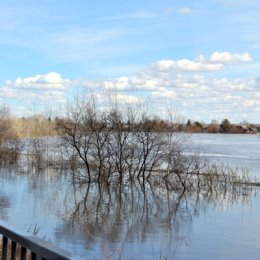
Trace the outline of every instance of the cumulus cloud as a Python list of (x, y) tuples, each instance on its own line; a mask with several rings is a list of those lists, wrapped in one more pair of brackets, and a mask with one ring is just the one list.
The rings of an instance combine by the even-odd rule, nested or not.
[(260, 105), (260, 101), (255, 99), (248, 99), (244, 101), (243, 104), (245, 107), (255, 107)]
[(247, 53), (238, 53), (220, 52), (215, 52), (210, 56), (209, 61), (219, 63), (236, 63), (251, 62), (252, 60), (252, 58), (250, 54), (246, 52)]
[(178, 9), (178, 12), (182, 14), (191, 14), (192, 13), (192, 9), (189, 7), (185, 7)]
[[(162, 60), (155, 63), (141, 72), (137, 73), (133, 75), (101, 80), (88, 80), (78, 81), (76, 85), (81, 85), (95, 93), (99, 103), (105, 108), (107, 104), (106, 96), (109, 95), (113, 100), (123, 104), (136, 104), (145, 103), (154, 111), (158, 111), (157, 107), (162, 107), (172, 99), (179, 107), (183, 108), (183, 113), (188, 117), (192, 117), (199, 115), (210, 122), (214, 118), (220, 120), (226, 117), (231, 117), (238, 122), (244, 119), (240, 115), (249, 114), (248, 120), (255, 120), (258, 114), (253, 111), (258, 111), (260, 105), (259, 78), (237, 78), (219, 77), (219, 73), (211, 73), (224, 68), (226, 63), (239, 63), (251, 61), (251, 57), (248, 53), (236, 54), (216, 52), (207, 58), (200, 56), (196, 59), (192, 60)], [(41, 104), (60, 103), (65, 102), (66, 91), (73, 81), (64, 78), (57, 73), (52, 72), (47, 74), (33, 76), (26, 78), (18, 78), (12, 81), (6, 81), (6, 83), (1, 89), (0, 98), (7, 99), (18, 99), (32, 104), (36, 102)]]
[(117, 103), (130, 104), (139, 104), (143, 102), (143, 98), (140, 98), (142, 97), (132, 95), (114, 92), (107, 93), (100, 91), (99, 93), (95, 92), (93, 95), (99, 103), (100, 107), (101, 105), (105, 107), (107, 102), (108, 101), (112, 101)]
[(140, 75), (126, 77), (122, 77), (106, 80), (86, 81), (84, 84), (85, 87), (93, 89), (112, 90), (117, 90), (121, 91), (130, 90), (146, 90), (148, 91), (161, 89), (162, 87), (162, 80), (158, 78), (154, 78), (146, 74), (138, 74)]
[(189, 72), (208, 71), (215, 71), (219, 70), (223, 68), (223, 64), (219, 63), (213, 63), (197, 61), (194, 61), (186, 59), (181, 59), (183, 60), (176, 60), (178, 61), (170, 60), (162, 60), (154, 64), (153, 68), (157, 70), (160, 72), (171, 72), (176, 71)]
[(186, 59), (176, 60), (161, 60), (154, 64), (153, 65), (153, 70), (164, 73), (183, 72), (203, 72), (218, 71), (224, 68), (224, 65), (228, 63), (236, 63), (251, 62), (252, 58), (250, 54), (246, 52), (247, 53), (241, 53), (219, 52), (213, 52), (209, 58), (205, 58), (202, 54), (193, 60)]
[(21, 100), (25, 102), (29, 102), (33, 104), (39, 103), (44, 104), (64, 103), (65, 101), (65, 96), (64, 92), (59, 91), (55, 91), (37, 92), (27, 92), (11, 89), (6, 88), (2, 88), (1, 94), (0, 94), (4, 99), (9, 98), (14, 99)]
[(40, 103), (45, 104), (54, 102), (56, 103), (60, 103), (65, 101), (65, 92), (71, 83), (71, 81), (67, 79), (63, 79), (60, 74), (54, 72), (50, 72), (50, 73), (33, 76), (32, 77), (22, 78), (20, 77), (14, 80), (6, 80), (5, 85), (1, 88), (1, 92), (0, 96), (4, 98), (9, 98), (23, 100), (23, 101)]
[[(221, 62), (217, 62), (213, 59), (207, 58), (200, 56), (195, 60), (164, 60), (156, 62), (144, 72), (134, 75), (126, 77), (121, 77), (107, 80), (91, 81), (85, 81), (85, 87), (94, 87), (100, 91), (116, 90), (122, 103), (133, 103), (138, 101), (139, 97), (143, 99), (142, 101), (157, 107), (162, 107), (170, 100), (174, 100), (183, 110), (182, 112), (188, 117), (194, 118), (198, 115), (205, 120), (211, 121), (213, 118), (220, 120), (227, 117), (238, 122), (244, 119), (243, 115), (251, 115), (246, 119), (253, 121), (257, 118), (257, 113), (251, 111), (257, 111), (260, 105), (259, 96), (259, 78), (248, 78), (244, 79), (240, 78), (229, 79), (228, 77), (220, 77), (215, 74), (206, 74), (224, 67), (225, 63), (239, 63), (249, 61), (248, 55), (230, 54), (221, 58)], [(129, 98), (128, 93), (135, 93), (134, 98)], [(216, 58), (216, 54), (209, 57)], [(156, 112), (158, 110), (153, 108)]]
[(162, 91), (156, 91), (152, 92), (152, 96), (162, 98), (176, 98), (176, 93), (172, 90), (166, 90)]
[(13, 81), (9, 80), (6, 81), (5, 86), (12, 89), (40, 89), (45, 90), (43, 89), (60, 90), (64, 90), (69, 86), (70, 82), (69, 80), (63, 79), (62, 79), (60, 74), (53, 72), (51, 72), (44, 75), (37, 75), (32, 77), (22, 78), (20, 77)]
[[(217, 71), (224, 67), (223, 63), (212, 62), (200, 55), (196, 60), (162, 60), (155, 63), (145, 72), (126, 77), (120, 77), (106, 80), (86, 81), (84, 86), (93, 90), (115, 90), (120, 92), (133, 91), (150, 92), (150, 95), (160, 97), (174, 97), (178, 94), (179, 97), (183, 97), (186, 95), (187, 97), (200, 96), (206, 97), (208, 92), (218, 95), (220, 91), (253, 91), (256, 87), (258, 79), (239, 79), (217, 78), (210, 78), (199, 73), (204, 72)], [(231, 60), (239, 62), (243, 60), (248, 60), (248, 55), (230, 54), (229, 52), (228, 55), (222, 55), (222, 62), (224, 56), (230, 63)], [(216, 58), (217, 55), (213, 53), (210, 58)], [(186, 72), (190, 72), (187, 75)]]
[(127, 103), (131, 104), (138, 103), (142, 102), (142, 98), (131, 95), (118, 94), (112, 97), (114, 101), (116, 101), (120, 103)]

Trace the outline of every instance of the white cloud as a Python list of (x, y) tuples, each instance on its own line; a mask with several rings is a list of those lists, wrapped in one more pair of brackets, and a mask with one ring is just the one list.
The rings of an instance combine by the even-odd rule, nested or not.
[(166, 90), (162, 91), (156, 91), (152, 92), (152, 96), (160, 98), (176, 98), (176, 93), (172, 90)]
[(260, 19), (260, 11), (259, 13), (257, 13), (256, 17), (259, 21)]
[[(230, 79), (226, 77), (218, 77), (219, 73), (207, 75), (203, 72), (208, 72), (218, 70), (224, 66), (224, 57), (222, 63), (214, 62), (200, 55), (196, 60), (165, 60), (159, 61), (141, 72), (134, 75), (101, 80), (78, 80), (77, 84), (89, 89), (95, 94), (100, 104), (105, 107), (107, 105), (106, 100), (107, 94), (113, 100), (123, 104), (138, 104), (143, 103), (147, 105), (152, 111), (156, 111), (158, 107), (163, 107), (170, 99), (174, 100), (179, 107), (183, 108), (183, 113), (188, 117), (192, 118), (196, 115), (199, 115), (210, 122), (214, 118), (221, 120), (226, 117), (239, 121), (244, 120), (240, 116), (248, 113), (249, 117), (248, 120), (255, 121), (259, 117), (256, 112), (260, 105), (259, 78), (238, 78)], [(1, 89), (0, 98), (7, 99), (14, 99), (32, 104), (36, 102), (41, 104), (64, 103), (67, 88), (75, 81), (65, 79), (59, 74), (53, 72), (47, 74), (34, 76), (26, 78), (18, 78), (12, 81), (7, 81), (5, 85)], [(230, 62), (231, 58), (237, 62), (244, 60), (243, 56), (236, 56), (229, 54), (226, 59), (225, 62)]]
[[(199, 114), (205, 120), (210, 122), (214, 118), (221, 120), (226, 117), (238, 122), (245, 118), (241, 115), (249, 114), (248, 121), (255, 121), (257, 117), (256, 113), (251, 111), (257, 111), (259, 104), (259, 78), (238, 79), (218, 78), (210, 77), (196, 73), (175, 73), (171, 68), (172, 63), (170, 62), (162, 69), (168, 73), (158, 73), (158, 63), (145, 72), (146, 74), (142, 73), (127, 77), (123, 77), (107, 80), (100, 80), (96, 86), (96, 90), (116, 90), (118, 98), (123, 103), (133, 103), (138, 102), (140, 98), (150, 106), (153, 111), (157, 111), (157, 107), (165, 106), (166, 100), (173, 99), (176, 104), (183, 109), (183, 113), (187, 116), (192, 118)], [(130, 91), (134, 91), (139, 90), (141, 91), (135, 92), (135, 96), (131, 96), (125, 95)], [(91, 80), (86, 86), (95, 84)], [(201, 62), (207, 64), (206, 60)]]
[[(243, 100), (243, 95), (247, 96), (255, 90), (257, 89), (258, 79), (229, 79), (224, 77), (222, 78), (210, 78), (197, 73), (206, 69), (218, 69), (215, 66), (220, 63), (211, 63), (201, 56), (195, 61), (185, 60), (185, 62), (170, 60), (166, 60), (160, 61), (154, 64), (144, 73), (140, 73), (136, 75), (125, 77), (121, 77), (108, 80), (90, 81), (85, 81), (84, 86), (93, 90), (102, 91), (116, 90), (118, 93), (122, 94), (131, 91), (141, 91), (136, 93), (135, 95), (156, 98), (162, 102), (164, 98), (172, 98), (182, 103), (189, 99), (193, 99), (194, 104), (198, 105), (202, 100), (210, 105), (210, 102), (222, 104), (224, 99), (233, 102), (240, 99)], [(257, 98), (256, 96), (251, 98), (253, 99)], [(187, 67), (183, 67), (185, 63)], [(190, 74), (186, 74), (187, 70)], [(209, 65), (214, 66), (213, 68)]]
[(4, 85), (1, 89), (0, 97), (5, 98), (21, 100), (25, 102), (37, 103), (46, 104), (57, 103), (61, 103), (65, 102), (65, 93), (66, 89), (71, 85), (71, 81), (67, 79), (63, 79), (60, 74), (54, 72), (50, 72), (50, 73), (33, 76), (32, 77), (22, 78), (20, 77), (13, 81), (11, 80), (7, 80)]
[(178, 9), (178, 12), (182, 14), (191, 14), (192, 13), (192, 9), (189, 7), (185, 7)]
[(54, 72), (50, 72), (50, 73), (41, 75), (37, 75), (32, 77), (22, 78), (20, 77), (13, 81), (9, 80), (6, 81), (5, 86), (11, 89), (40, 89), (44, 90), (48, 89), (53, 90), (64, 90), (69, 86), (70, 82), (70, 81), (66, 79), (62, 79), (60, 74)]
[(98, 82), (100, 83), (99, 86), (100, 86), (104, 89), (109, 90), (117, 89), (118, 90), (123, 90), (129, 88), (129, 78), (125, 77), (119, 77), (121, 78), (110, 80), (102, 81)]
[(197, 61), (194, 61), (186, 59), (181, 59), (183, 60), (176, 60), (178, 61), (170, 60), (162, 60), (154, 64), (153, 67), (155, 69), (159, 72), (173, 72), (177, 71), (182, 72), (191, 72), (210, 71), (217, 71), (223, 68), (223, 64), (219, 63), (213, 63)]
[(219, 63), (234, 63), (251, 62), (252, 60), (252, 58), (250, 54), (246, 52), (247, 53), (238, 53), (220, 52), (215, 52), (210, 56), (209, 61)]
[(138, 103), (142, 102), (142, 98), (130, 95), (118, 94), (115, 96), (113, 96), (113, 100), (121, 103), (127, 103), (131, 104)]
[(220, 90), (226, 90), (230, 89), (235, 90), (245, 90), (249, 91), (254, 89), (255, 87), (255, 81), (254, 79), (240, 80), (241, 79), (230, 80), (226, 78), (223, 78), (219, 79), (215, 79), (211, 81), (211, 85)]
[(106, 103), (110, 101), (113, 101), (119, 103), (134, 104), (138, 104), (143, 102), (143, 99), (140, 97), (132, 95), (121, 94), (116, 92), (116, 93), (111, 92), (109, 93), (105, 93), (101, 91), (98, 94), (97, 92), (93, 94), (99, 103), (100, 106), (105, 106)]
[[(241, 53), (219, 52), (214, 52), (209, 58), (199, 55), (196, 59), (192, 60), (187, 59), (175, 60), (161, 60), (153, 64), (151, 67), (150, 75), (163, 87), (165, 87), (166, 79), (169, 80), (172, 78), (178, 78), (178, 74), (186, 72), (191, 73), (212, 72), (219, 71), (224, 69), (226, 63), (237, 64), (252, 61), (252, 56), (248, 53)], [(239, 87), (238, 83), (235, 83), (237, 89), (239, 88), (243, 89), (245, 87), (241, 85)], [(193, 86), (195, 81), (187, 83)], [(234, 82), (231, 84), (234, 85)]]
[(28, 92), (24, 92), (24, 91), (2, 88), (1, 94), (0, 94), (4, 99), (9, 98), (19, 100), (21, 100), (25, 102), (29, 102), (32, 104), (36, 103), (47, 104), (60, 103), (64, 103), (66, 99), (65, 96), (64, 92), (58, 91), (35, 92), (30, 91)]
[(243, 103), (244, 106), (247, 107), (253, 107), (259, 104), (260, 104), (260, 101), (258, 101), (254, 99), (247, 99), (249, 100), (245, 100)]
[(111, 90), (117, 90), (121, 91), (126, 90), (145, 90), (149, 91), (161, 89), (162, 87), (162, 80), (158, 78), (159, 79), (157, 79), (145, 74), (139, 74), (139, 75), (127, 77), (121, 77), (108, 80), (86, 81), (83, 85), (88, 88), (94, 89)]

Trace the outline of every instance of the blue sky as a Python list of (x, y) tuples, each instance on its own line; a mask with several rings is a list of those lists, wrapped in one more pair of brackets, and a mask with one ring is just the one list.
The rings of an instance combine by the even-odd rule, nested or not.
[(81, 90), (95, 92), (100, 99), (109, 91), (117, 92), (120, 102), (152, 104), (155, 111), (162, 114), (166, 104), (172, 104), (187, 118), (209, 122), (213, 119), (221, 120), (228, 117), (233, 123), (245, 120), (260, 123), (260, 0), (223, 0), (199, 1), (189, 0), (97, 1), (59, 1), (55, 0), (21, 1), (10, 0), (0, 2), (0, 102), (10, 105), (15, 115), (26, 115), (38, 107), (62, 107), (70, 97)]

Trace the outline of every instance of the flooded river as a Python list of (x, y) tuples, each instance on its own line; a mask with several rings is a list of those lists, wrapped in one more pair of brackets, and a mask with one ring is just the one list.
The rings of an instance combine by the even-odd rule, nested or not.
[[(57, 245), (75, 254), (75, 258), (88, 259), (149, 259), (173, 259), (184, 260), (219, 259), (235, 260), (244, 259), (259, 259), (260, 243), (260, 195), (257, 189), (249, 191), (218, 190), (191, 192), (183, 194), (179, 192), (166, 190), (159, 186), (152, 186), (148, 185), (144, 188), (137, 183), (130, 185), (76, 185), (72, 184), (69, 172), (61, 174), (52, 170), (30, 175), (19, 173), (14, 169), (2, 169), (0, 175), (0, 218), (21, 230), (28, 231)], [(194, 134), (190, 145), (185, 146), (185, 152), (190, 153), (199, 152), (213, 162), (224, 165), (229, 164), (235, 167), (246, 167), (251, 175), (260, 179), (260, 137), (253, 135)]]

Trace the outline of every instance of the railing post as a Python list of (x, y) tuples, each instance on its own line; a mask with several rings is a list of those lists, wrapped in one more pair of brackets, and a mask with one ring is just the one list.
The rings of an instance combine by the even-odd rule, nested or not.
[(31, 260), (36, 260), (37, 258), (37, 257), (36, 253), (32, 252), (31, 253)]
[(2, 260), (7, 260), (7, 253), (8, 239), (7, 237), (3, 235), (2, 244)]
[(26, 248), (22, 246), (21, 247), (21, 251), (20, 260), (26, 260)]
[(14, 241), (12, 241), (11, 246), (11, 260), (16, 260), (16, 253), (17, 243)]

